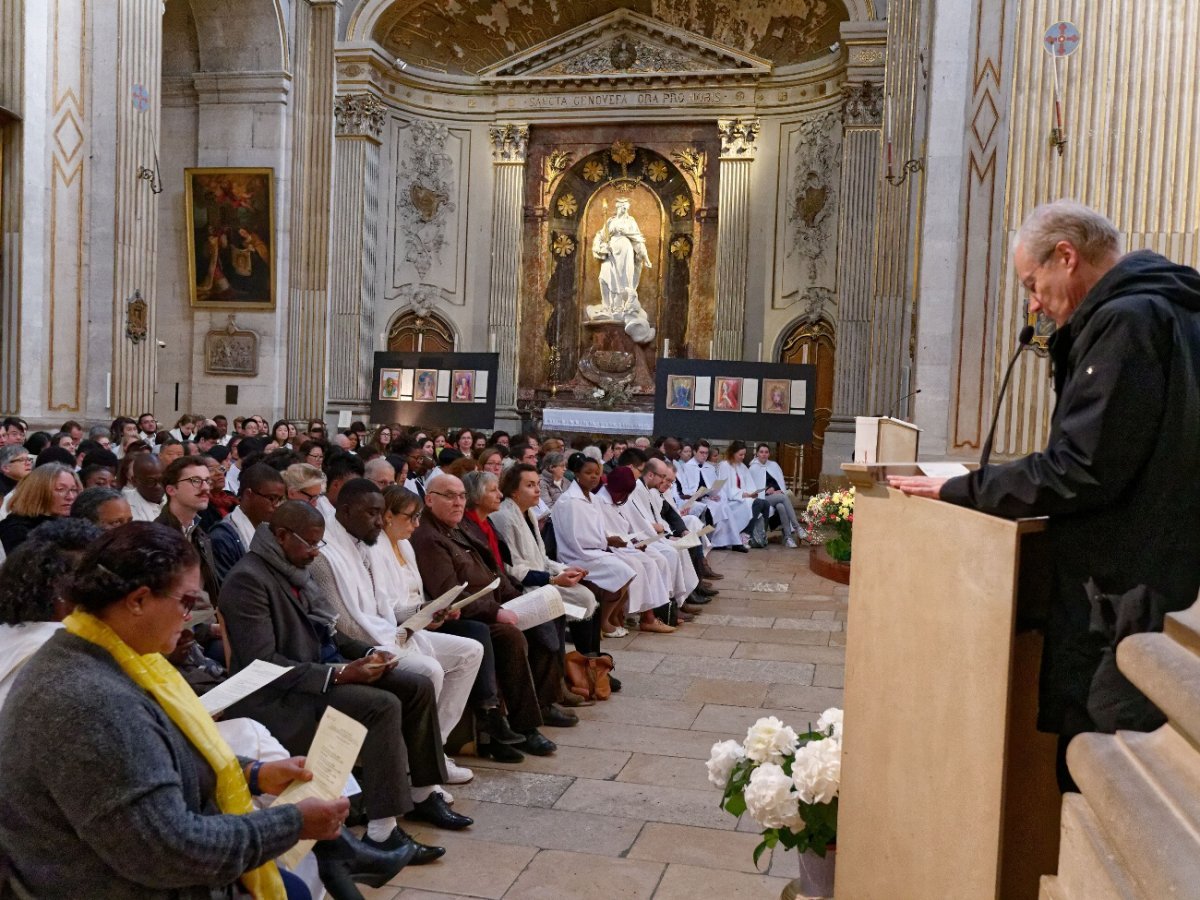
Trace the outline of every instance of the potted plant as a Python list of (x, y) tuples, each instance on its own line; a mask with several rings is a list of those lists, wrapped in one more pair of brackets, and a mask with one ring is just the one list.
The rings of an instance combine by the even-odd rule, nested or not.
[(819, 493), (810, 498), (803, 516), (807, 529), (807, 539), (813, 543), (823, 543), (828, 554), (834, 561), (848, 563), (851, 558), (851, 547), (854, 516), (855, 488), (844, 490)]
[(729, 740), (714, 744), (707, 765), (709, 781), (723, 791), (721, 807), (738, 818), (747, 812), (762, 830), (762, 840), (753, 853), (756, 866), (764, 849), (780, 847), (800, 852), (800, 875), (782, 892), (785, 900), (795, 897), (832, 897), (841, 765), (842, 710), (833, 708), (826, 710), (810, 730), (800, 734), (774, 717), (761, 718), (749, 728), (744, 742)]

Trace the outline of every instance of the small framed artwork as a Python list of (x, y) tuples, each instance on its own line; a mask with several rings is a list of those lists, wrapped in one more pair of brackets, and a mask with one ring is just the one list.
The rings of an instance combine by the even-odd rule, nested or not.
[(414, 391), (413, 398), (414, 402), (435, 402), (438, 376), (438, 371), (434, 369), (416, 369), (414, 379)]
[(379, 399), (384, 400), (396, 400), (400, 398), (400, 376), (401, 374), (399, 369), (382, 369), (380, 375), (380, 388)]
[(670, 375), (667, 382), (667, 400), (666, 405), (667, 409), (684, 410), (695, 410), (695, 392), (696, 380), (694, 376), (676, 375)]
[(450, 400), (454, 403), (469, 403), (474, 402), (475, 372), (471, 370), (453, 370), (452, 375), (452, 390)]
[(790, 401), (791, 381), (782, 379), (764, 379), (762, 383), (762, 412), (776, 414), (790, 414), (791, 405)]
[(190, 302), (193, 307), (215, 309), (274, 309), (275, 262), (273, 204), (273, 168), (186, 168), (185, 173), (185, 205)]
[(714, 410), (719, 411), (741, 411), (742, 383), (744, 379), (729, 377), (715, 377), (715, 393)]

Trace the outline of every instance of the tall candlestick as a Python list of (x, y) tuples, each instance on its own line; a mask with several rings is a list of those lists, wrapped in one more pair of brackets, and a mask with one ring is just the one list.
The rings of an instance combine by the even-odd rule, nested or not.
[(889, 96), (885, 100), (886, 116), (885, 136), (886, 156), (886, 163), (887, 177), (890, 179), (893, 175), (893, 98)]
[(1053, 75), (1055, 124), (1058, 129), (1062, 130), (1061, 101), (1061, 97), (1057, 59), (1052, 54), (1051, 61)]

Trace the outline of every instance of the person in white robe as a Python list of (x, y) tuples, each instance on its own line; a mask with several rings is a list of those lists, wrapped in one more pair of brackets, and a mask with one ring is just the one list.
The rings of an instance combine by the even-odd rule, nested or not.
[(717, 467), (709, 460), (710, 448), (706, 441), (699, 441), (695, 448), (694, 455), (678, 469), (679, 475), (678, 489), (680, 498), (679, 507), (681, 514), (692, 514), (711, 521), (714, 526), (727, 516), (726, 506), (722, 505), (720, 493), (707, 495), (698, 501), (687, 500), (702, 488), (712, 488), (718, 480)]
[(559, 563), (587, 569), (589, 581), (606, 591), (625, 594), (624, 599), (602, 608), (602, 627), (605, 637), (620, 637), (628, 633), (622, 625), (627, 611), (652, 609), (666, 601), (665, 594), (655, 595), (655, 588), (662, 589), (656, 569), (649, 569), (638, 557), (613, 552), (625, 542), (609, 536), (604, 515), (593, 493), (600, 483), (602, 463), (580, 454), (571, 457), (570, 463), (575, 479), (554, 505), (551, 515), (557, 541)]
[[(483, 645), (466, 638), (429, 631), (410, 632), (398, 626), (415, 611), (410, 575), (401, 569), (386, 541), (381, 542), (382, 516), (361, 522), (354, 509), (361, 493), (375, 494), (382, 508), (382, 492), (371, 482), (372, 491), (365, 487), (339, 501), (334, 518), (327, 521), (324, 546), (310, 571), (338, 616), (337, 627), (344, 634), (395, 654), (400, 669), (424, 675), (432, 682), (437, 700), (440, 731), (444, 743), (463, 714), (483, 658)], [(473, 773), (446, 757), (446, 767), (450, 784), (465, 783), (473, 779)], [(414, 799), (419, 803), (428, 796), (425, 788), (413, 787)], [(415, 557), (406, 569), (415, 573)]]
[[(669, 529), (659, 515), (661, 496), (656, 491), (652, 492), (640, 479), (642, 466), (629, 466), (637, 479), (626, 502), (617, 509), (637, 539), (643, 540), (661, 534), (669, 534)], [(661, 540), (648, 546), (647, 551), (662, 557), (667, 563), (669, 571), (667, 582), (672, 599), (681, 607), (687, 602), (700, 582), (689, 557), (682, 553), (666, 540)], [(652, 497), (652, 493), (658, 497), (658, 502)]]
[(726, 452), (726, 457), (717, 468), (717, 478), (724, 481), (721, 496), (721, 503), (726, 514), (720, 521), (714, 520), (715, 530), (712, 536), (712, 544), (716, 547), (728, 547), (741, 552), (748, 552), (750, 540), (748, 531), (754, 515), (754, 501), (757, 496), (748, 469), (744, 463), (745, 445), (739, 441), (733, 441)]
[(779, 515), (782, 530), (787, 547), (796, 547), (801, 537), (801, 527), (795, 512), (792, 493), (786, 490), (786, 482), (779, 464), (770, 458), (770, 446), (761, 442), (756, 446), (755, 456), (748, 467), (755, 489), (759, 492), (758, 497), (768, 506), (767, 517), (774, 513)]

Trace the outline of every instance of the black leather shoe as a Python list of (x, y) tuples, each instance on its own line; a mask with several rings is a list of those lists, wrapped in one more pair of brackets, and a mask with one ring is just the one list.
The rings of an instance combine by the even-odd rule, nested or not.
[(390, 851), (379, 849), (356, 838), (344, 827), (337, 839), (317, 842), (314, 847), (320, 879), (334, 900), (356, 900), (362, 896), (353, 883), (362, 883), (374, 888), (382, 887), (405, 866), (414, 860), (417, 845), (411, 842)]
[(615, 677), (610, 674), (609, 676), (610, 690), (614, 693), (620, 692), (622, 688), (622, 683)]
[(749, 547), (746, 545), (740, 544), (728, 548), (736, 552), (745, 553), (749, 553)]
[(411, 864), (418, 865), (423, 865), (438, 859), (445, 855), (445, 849), (441, 847), (421, 844), (409, 835), (397, 825), (387, 839), (381, 842), (375, 841), (365, 835), (362, 842), (370, 847), (387, 851), (394, 851), (410, 845), (414, 848)]
[(713, 597), (718, 595), (719, 591), (706, 582), (702, 581), (696, 588), (695, 593), (705, 597)]
[(435, 790), (424, 800), (415, 804), (414, 808), (405, 814), (407, 820), (424, 821), (437, 827), (449, 830), (460, 830), (471, 826), (475, 822), (469, 817), (452, 811), (441, 794)]
[(686, 602), (680, 607), (680, 612), (687, 615), (692, 618), (701, 613), (702, 611), (701, 607), (693, 604), (692, 602)]
[(542, 716), (544, 725), (563, 728), (577, 725), (579, 721), (577, 716), (563, 710), (553, 703), (542, 709)]
[(528, 754), (539, 756), (545, 756), (553, 754), (558, 746), (548, 739), (535, 729), (527, 732), (524, 742), (517, 748)]
[(709, 580), (722, 580), (725, 576), (712, 570), (706, 563), (703, 569), (699, 573), (702, 578)]
[(480, 730), (485, 732), (495, 742), (512, 745), (520, 744), (524, 739), (523, 735), (513, 730), (499, 707), (492, 707), (478, 714), (478, 726)]
[(477, 744), (477, 755), (483, 758), (490, 758), (498, 762), (515, 764), (523, 761), (526, 757), (515, 746), (496, 742), (485, 744)]
[(703, 594), (697, 589), (687, 598), (686, 603), (699, 606), (707, 604), (713, 599), (711, 595), (707, 595)]

